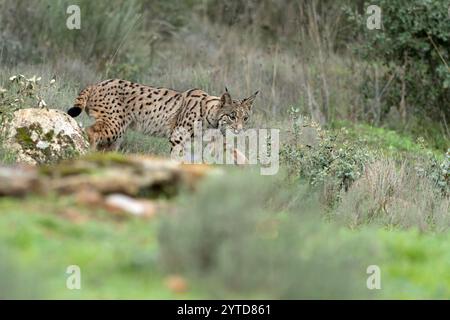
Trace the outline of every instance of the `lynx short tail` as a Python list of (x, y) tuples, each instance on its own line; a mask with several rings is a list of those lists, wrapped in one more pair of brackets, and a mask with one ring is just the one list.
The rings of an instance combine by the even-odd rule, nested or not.
[(88, 86), (83, 90), (79, 93), (78, 97), (75, 100), (74, 106), (70, 108), (67, 112), (71, 117), (76, 117), (84, 110), (85, 110), (88, 100), (93, 90), (94, 86)]

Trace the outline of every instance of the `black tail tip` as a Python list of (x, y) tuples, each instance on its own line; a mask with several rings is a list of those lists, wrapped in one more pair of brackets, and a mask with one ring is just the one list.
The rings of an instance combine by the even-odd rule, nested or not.
[(72, 117), (76, 117), (81, 113), (82, 109), (80, 108), (81, 107), (75, 106), (71, 108), (66, 112)]

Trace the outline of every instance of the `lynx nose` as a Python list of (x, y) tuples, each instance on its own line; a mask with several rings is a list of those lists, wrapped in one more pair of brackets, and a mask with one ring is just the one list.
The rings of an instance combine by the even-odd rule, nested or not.
[(243, 126), (240, 124), (238, 124), (236, 128), (233, 129), (234, 133), (237, 134), (243, 131)]

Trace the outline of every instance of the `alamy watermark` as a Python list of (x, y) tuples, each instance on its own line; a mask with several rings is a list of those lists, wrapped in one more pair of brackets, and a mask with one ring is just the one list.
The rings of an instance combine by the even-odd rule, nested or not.
[(67, 7), (66, 13), (69, 14), (69, 15), (66, 21), (66, 25), (69, 30), (77, 30), (81, 29), (81, 11), (79, 6), (77, 5), (71, 5)]
[(176, 134), (183, 142), (173, 148), (171, 155), (172, 159), (189, 163), (223, 164), (254, 165), (260, 164), (260, 173), (263, 175), (273, 175), (277, 173), (279, 169), (279, 129), (248, 129), (237, 133), (227, 130), (224, 132), (219, 129), (209, 129), (203, 130), (201, 121), (194, 123), (193, 134), (183, 128), (177, 128)]
[(366, 25), (369, 30), (377, 30), (381, 29), (381, 17), (382, 11), (380, 7), (376, 5), (369, 5), (367, 8), (366, 12), (369, 16), (366, 21)]
[(66, 278), (66, 288), (70, 290), (80, 290), (81, 288), (81, 270), (79, 266), (77, 265), (71, 265), (66, 268), (66, 274), (70, 275)]
[(370, 290), (379, 289), (377, 290), (381, 289), (381, 270), (379, 266), (377, 265), (369, 265), (366, 270), (366, 273), (370, 275), (367, 279), (366, 284), (367, 288)]

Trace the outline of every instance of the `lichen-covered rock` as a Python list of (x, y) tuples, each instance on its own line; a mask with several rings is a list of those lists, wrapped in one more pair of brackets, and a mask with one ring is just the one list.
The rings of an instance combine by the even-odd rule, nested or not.
[(17, 161), (21, 163), (34, 164), (53, 163), (59, 160), (72, 157), (75, 155), (84, 154), (89, 149), (89, 144), (83, 131), (75, 120), (62, 111), (53, 109), (37, 108), (30, 108), (16, 111), (12, 120), (8, 125), (8, 136), (6, 140), (7, 147), (13, 150), (17, 153)]

